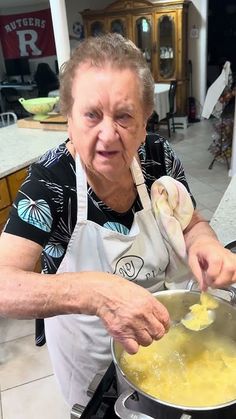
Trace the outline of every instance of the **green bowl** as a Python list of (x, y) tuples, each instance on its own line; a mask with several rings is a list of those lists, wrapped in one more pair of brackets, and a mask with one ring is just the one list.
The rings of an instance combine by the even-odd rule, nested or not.
[(19, 101), (26, 111), (30, 113), (35, 115), (32, 119), (40, 121), (45, 119), (49, 117), (48, 113), (52, 111), (55, 105), (59, 101), (59, 97), (39, 97), (41, 98), (28, 99), (20, 98)]

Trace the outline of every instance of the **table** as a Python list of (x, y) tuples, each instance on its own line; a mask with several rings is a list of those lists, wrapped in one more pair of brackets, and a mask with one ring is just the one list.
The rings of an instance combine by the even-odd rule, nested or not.
[(30, 92), (31, 92), (38, 87), (37, 86), (35, 83), (28, 83), (30, 84), (24, 83), (26, 84), (18, 83), (0, 83), (0, 100), (1, 112), (5, 112), (6, 110), (5, 100), (4, 99), (1, 92), (5, 88), (13, 88), (17, 90), (17, 91)]
[(158, 83), (154, 85), (154, 109), (158, 115), (160, 121), (161, 120), (167, 117), (166, 116), (166, 115), (169, 111), (169, 92), (170, 84)]
[(0, 178), (4, 177), (33, 163), (48, 150), (55, 147), (67, 139), (67, 133), (59, 131), (48, 131), (39, 129), (19, 128), (16, 124), (6, 127), (0, 128)]

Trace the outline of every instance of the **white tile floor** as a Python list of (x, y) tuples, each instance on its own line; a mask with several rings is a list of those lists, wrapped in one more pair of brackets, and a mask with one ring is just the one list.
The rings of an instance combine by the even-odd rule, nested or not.
[[(34, 346), (34, 321), (23, 321), (0, 319), (0, 388), (1, 392), (0, 419), (70, 419), (69, 409), (64, 403), (54, 378), (46, 346), (39, 348)], [(207, 148), (211, 142), (213, 130), (211, 121), (202, 121), (191, 126), (184, 132), (179, 131), (172, 137), (171, 144), (183, 162), (191, 189), (197, 202), (198, 207), (206, 218), (210, 219), (220, 200), (230, 180), (225, 162), (216, 162), (211, 170), (208, 169), (212, 157)]]

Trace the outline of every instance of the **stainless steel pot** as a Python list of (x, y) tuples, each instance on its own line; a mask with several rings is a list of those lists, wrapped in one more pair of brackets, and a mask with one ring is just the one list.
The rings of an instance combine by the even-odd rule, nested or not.
[[(115, 411), (118, 417), (125, 419), (236, 419), (236, 400), (231, 401), (223, 404), (207, 407), (187, 407), (183, 405), (177, 405), (166, 402), (151, 396), (141, 390), (131, 383), (122, 370), (119, 360), (124, 348), (112, 338), (111, 345), (112, 356), (116, 368), (118, 391), (120, 395), (115, 404)], [(210, 326), (223, 336), (227, 336), (236, 341), (236, 309), (235, 305), (236, 299), (236, 290), (230, 287), (227, 291), (227, 301), (219, 296), (221, 291), (217, 290), (215, 294), (219, 302), (219, 307), (216, 311), (216, 318), (214, 324)], [(200, 297), (200, 292), (191, 290), (169, 290), (159, 292), (155, 294), (156, 298), (165, 305), (169, 312), (172, 320), (179, 321), (189, 310), (189, 306), (198, 302)], [(207, 338), (207, 329), (201, 332)], [(221, 292), (225, 294), (226, 291)]]

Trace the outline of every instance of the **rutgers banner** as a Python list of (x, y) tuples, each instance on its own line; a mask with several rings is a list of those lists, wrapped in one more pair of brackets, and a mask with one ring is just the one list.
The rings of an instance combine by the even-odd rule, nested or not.
[(4, 15), (0, 16), (0, 36), (4, 57), (6, 59), (23, 57), (34, 58), (44, 57), (54, 55), (56, 54), (51, 15), (50, 9), (46, 9), (40, 11), (30, 12), (12, 15)]

